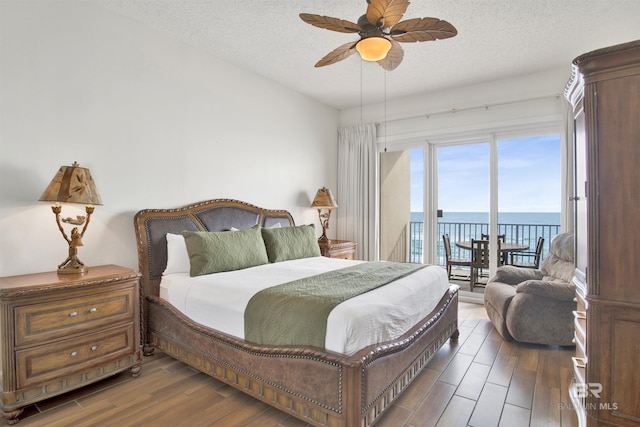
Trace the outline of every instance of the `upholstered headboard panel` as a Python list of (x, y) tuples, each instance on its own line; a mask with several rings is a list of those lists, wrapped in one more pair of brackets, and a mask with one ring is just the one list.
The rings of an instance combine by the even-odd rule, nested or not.
[(292, 217), (289, 212), (282, 210), (268, 210), (240, 201), (228, 199), (216, 199), (195, 204), (176, 209), (149, 209), (138, 212), (134, 218), (134, 224), (138, 250), (139, 268), (141, 275), (141, 288), (144, 295), (159, 295), (159, 283), (167, 262), (167, 248), (166, 233), (180, 234), (184, 231), (227, 231), (233, 228), (240, 229), (245, 229), (258, 224), (264, 227), (271, 227), (277, 224), (284, 227), (295, 225)]

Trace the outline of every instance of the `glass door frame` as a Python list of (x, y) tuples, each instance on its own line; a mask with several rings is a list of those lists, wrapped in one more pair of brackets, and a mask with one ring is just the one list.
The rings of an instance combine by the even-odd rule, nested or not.
[[(425, 168), (423, 188), (425, 192), (423, 200), (424, 224), (424, 247), (423, 262), (427, 264), (437, 264), (437, 244), (439, 240), (437, 211), (438, 207), (438, 166), (437, 151), (439, 147), (480, 143), (489, 143), (489, 235), (498, 236), (498, 144), (500, 140), (530, 137), (553, 134), (560, 135), (560, 160), (561, 198), (560, 205), (562, 230), (572, 230), (573, 222), (570, 218), (573, 214), (572, 207), (568, 200), (572, 185), (572, 170), (570, 165), (573, 157), (569, 150), (569, 143), (560, 123), (556, 122), (552, 124), (541, 124), (487, 133), (478, 133), (472, 136), (468, 135), (443, 139), (425, 141), (421, 144), (407, 145), (405, 149), (423, 147)], [(497, 267), (497, 261), (491, 257), (490, 274), (494, 274)]]
[[(424, 252), (423, 259), (425, 264), (438, 264), (437, 244), (440, 238), (438, 230), (438, 218), (437, 214), (438, 206), (438, 157), (437, 152), (438, 148), (450, 146), (457, 146), (473, 144), (490, 144), (490, 160), (492, 157), (491, 152), (495, 151), (491, 146), (490, 140), (486, 135), (481, 136), (462, 138), (454, 138), (443, 141), (427, 141), (424, 149), (425, 157), (424, 159), (425, 165), (429, 165), (428, 170), (424, 174), (424, 181), (423, 186), (426, 192), (423, 199), (424, 201)], [(490, 200), (491, 198), (491, 174), (490, 175)], [(496, 235), (495, 231), (491, 234)], [(497, 225), (495, 227), (497, 231)]]

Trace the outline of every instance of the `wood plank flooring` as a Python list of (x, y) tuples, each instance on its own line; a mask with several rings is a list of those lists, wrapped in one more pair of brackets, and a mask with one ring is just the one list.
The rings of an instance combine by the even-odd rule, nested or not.
[[(459, 308), (460, 339), (457, 343), (447, 342), (425, 369), (378, 423), (377, 427), (529, 426), (577, 426), (577, 420), (567, 393), (572, 371), (571, 362), (573, 348), (552, 347), (506, 342), (499, 336), (488, 320), (483, 306), (461, 302)], [(18, 426), (76, 427), (85, 426), (175, 426), (196, 427), (203, 426), (226, 427), (303, 427), (307, 424), (247, 396), (159, 352), (153, 356), (145, 357), (141, 376), (135, 379), (124, 373), (85, 388), (40, 403), (25, 409)]]

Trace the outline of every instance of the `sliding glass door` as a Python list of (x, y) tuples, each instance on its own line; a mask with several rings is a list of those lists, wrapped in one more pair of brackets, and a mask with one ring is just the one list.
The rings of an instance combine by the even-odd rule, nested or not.
[[(497, 140), (498, 166), (498, 187), (497, 195), (498, 217), (498, 234), (505, 236), (507, 242), (511, 242), (527, 247), (526, 252), (534, 252), (539, 238), (543, 238), (542, 257), (546, 256), (551, 238), (560, 232), (561, 218), (561, 167), (560, 154), (561, 150), (560, 135), (556, 134), (518, 137)], [(507, 255), (516, 262), (532, 262), (533, 258), (521, 256), (517, 251)]]
[[(446, 264), (442, 235), (449, 234), (453, 258), (470, 258), (470, 251), (457, 243), (487, 236), (503, 236), (507, 243), (517, 244), (519, 250), (534, 250), (539, 237), (545, 238), (545, 254), (551, 238), (560, 232), (560, 212), (562, 203), (561, 138), (559, 134), (540, 131), (509, 135), (491, 135), (487, 138), (464, 142), (428, 143), (406, 151), (410, 153), (410, 213), (409, 262)], [(498, 265), (510, 259), (510, 253), (501, 258), (495, 257), (489, 273), (493, 272)]]
[(486, 142), (437, 147), (437, 194), (438, 220), (438, 264), (446, 265), (445, 255), (442, 236), (448, 233), (451, 243), (451, 251), (454, 258), (470, 259), (470, 250), (458, 247), (459, 242), (480, 238), (482, 234), (489, 234), (490, 181), (490, 144)]

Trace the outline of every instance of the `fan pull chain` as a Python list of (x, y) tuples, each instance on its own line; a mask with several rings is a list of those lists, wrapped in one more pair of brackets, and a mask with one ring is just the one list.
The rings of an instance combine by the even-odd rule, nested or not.
[(387, 150), (387, 72), (385, 69), (384, 74), (384, 151), (386, 154)]
[(360, 122), (364, 121), (363, 120), (363, 65), (363, 61), (361, 58), (360, 63), (360, 117)]

